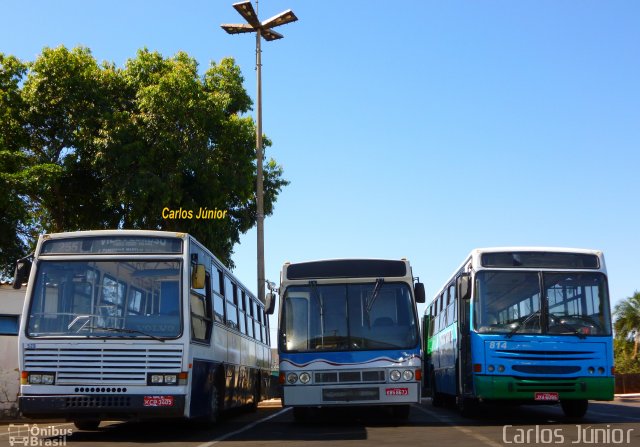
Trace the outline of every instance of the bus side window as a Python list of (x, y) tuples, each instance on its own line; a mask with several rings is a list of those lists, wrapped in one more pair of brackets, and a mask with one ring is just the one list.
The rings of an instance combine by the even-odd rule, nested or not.
[(254, 313), (255, 318), (254, 323), (254, 338), (259, 341), (260, 341), (260, 331), (259, 312), (259, 308), (257, 304), (258, 303), (253, 302), (252, 305)]
[(235, 286), (229, 277), (225, 275), (224, 282), (224, 289), (226, 305), (225, 307), (227, 320), (226, 321), (227, 325), (235, 329), (239, 328), (238, 327), (238, 317), (237, 308), (234, 299)]
[(199, 293), (199, 290), (192, 289), (190, 296), (191, 320), (192, 329), (191, 334), (194, 340), (200, 341), (208, 343), (210, 340), (212, 320), (211, 317), (211, 278), (208, 272), (205, 275), (205, 294)]
[(265, 330), (265, 343), (268, 345), (270, 345), (270, 337), (269, 322), (269, 318), (267, 314), (265, 313), (264, 312)]
[(212, 264), (212, 277), (211, 284), (213, 303), (214, 316), (215, 320), (219, 322), (224, 323), (225, 319), (225, 306), (223, 293), (224, 283), (224, 275), (216, 266)]
[(440, 330), (442, 330), (446, 328), (446, 309), (445, 292), (444, 292), (440, 295), (439, 302), (439, 326)]
[(246, 295), (247, 303), (247, 312), (246, 316), (247, 320), (247, 335), (248, 335), (253, 338), (255, 336), (254, 327), (254, 322), (253, 318), (254, 314), (254, 310), (253, 312), (254, 307), (252, 299), (250, 295)]
[(456, 310), (455, 287), (455, 283), (449, 284), (448, 293), (448, 299), (447, 322), (447, 326), (452, 324), (457, 320)]

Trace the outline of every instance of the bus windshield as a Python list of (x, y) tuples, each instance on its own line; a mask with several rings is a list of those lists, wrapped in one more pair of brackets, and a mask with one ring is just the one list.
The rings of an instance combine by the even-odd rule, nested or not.
[(594, 335), (611, 335), (611, 325), (609, 313), (609, 298), (607, 292), (606, 277), (600, 273), (566, 272), (567, 273), (523, 271), (481, 271), (476, 275), (474, 308), (476, 330), (480, 333), (506, 333), (512, 335), (516, 333), (535, 334), (560, 334), (585, 336)]
[(53, 261), (39, 260), (27, 322), (27, 335), (31, 337), (54, 336), (101, 337), (130, 337), (175, 338), (181, 334), (180, 305), (181, 261), (140, 261), (136, 260), (120, 261)]
[(303, 352), (390, 349), (403, 349), (414, 348), (419, 340), (418, 329), (410, 287), (405, 283), (387, 283), (380, 280), (376, 283), (360, 284), (344, 284), (291, 286), (286, 289), (283, 299), (283, 307), (280, 328), (280, 340), (281, 350), (287, 352)]

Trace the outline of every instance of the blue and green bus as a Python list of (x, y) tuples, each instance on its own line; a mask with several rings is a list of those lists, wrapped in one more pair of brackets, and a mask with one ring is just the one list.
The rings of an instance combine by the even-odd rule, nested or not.
[(423, 325), (425, 348), (423, 390), (432, 396), (433, 406), (440, 406), (450, 397), (464, 414), (472, 414), (480, 402), (489, 401), (528, 404), (559, 404), (568, 417), (581, 417), (587, 412), (588, 400), (612, 400), (614, 391), (614, 370), (610, 308), (606, 269), (602, 252), (593, 250), (533, 247), (474, 249), (440, 290), (425, 311)]
[(283, 296), (280, 307), (278, 352), (284, 407), (293, 407), (295, 420), (305, 420), (311, 408), (347, 406), (390, 406), (396, 418), (408, 418), (411, 404), (420, 402), (422, 351), (416, 302), (424, 302), (424, 286), (415, 280), (407, 260), (352, 259), (335, 259), (297, 263), (286, 263), (282, 269), (280, 290)]

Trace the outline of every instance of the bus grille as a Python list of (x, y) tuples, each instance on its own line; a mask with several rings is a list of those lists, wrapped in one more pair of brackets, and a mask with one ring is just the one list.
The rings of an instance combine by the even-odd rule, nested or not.
[(102, 385), (125, 384), (130, 385), (147, 383), (147, 374), (152, 372), (177, 373), (181, 372), (182, 358), (182, 346), (156, 346), (150, 347), (139, 346), (115, 347), (53, 347), (25, 349), (24, 356), (25, 370), (32, 371), (56, 372), (56, 385)]
[(69, 397), (65, 398), (65, 408), (94, 408), (98, 407), (102, 408), (117, 407), (130, 407), (130, 398), (126, 396), (105, 396), (95, 395), (97, 396), (75, 397)]
[(374, 370), (372, 371), (350, 371), (328, 372), (316, 372), (314, 376), (314, 383), (360, 383), (381, 382), (385, 381), (385, 370)]
[[(555, 392), (564, 392), (562, 393), (581, 391), (585, 391), (585, 383), (575, 379), (545, 379), (541, 378), (529, 379), (516, 378), (515, 389), (509, 391), (524, 392), (546, 391)], [(510, 388), (514, 385), (511, 383)]]
[(548, 365), (513, 365), (512, 368), (515, 371), (524, 373), (529, 374), (542, 374), (546, 375), (563, 374), (571, 374), (579, 372), (582, 368), (578, 366)]

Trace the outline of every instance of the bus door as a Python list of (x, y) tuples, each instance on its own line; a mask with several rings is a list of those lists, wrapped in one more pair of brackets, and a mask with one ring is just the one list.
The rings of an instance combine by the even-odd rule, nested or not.
[(458, 317), (459, 321), (458, 328), (458, 353), (456, 365), (457, 367), (457, 387), (456, 394), (459, 396), (469, 396), (473, 395), (473, 379), (470, 330), (471, 322), (470, 308), (471, 288), (471, 276), (468, 274), (462, 274), (457, 279), (456, 284), (457, 288), (458, 310)]

